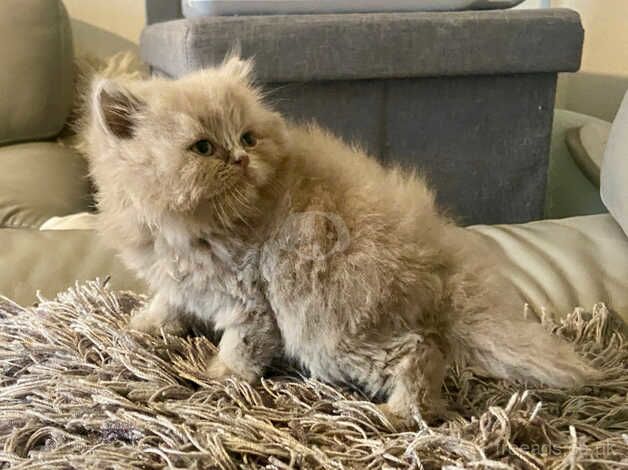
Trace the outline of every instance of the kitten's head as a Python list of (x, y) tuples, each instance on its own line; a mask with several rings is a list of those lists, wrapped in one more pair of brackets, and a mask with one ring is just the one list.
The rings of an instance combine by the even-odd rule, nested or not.
[(174, 213), (201, 216), (203, 212), (213, 213), (215, 217), (231, 219), (254, 207), (263, 189), (272, 184), (284, 157), (285, 126), (282, 118), (264, 105), (259, 91), (252, 83), (252, 63), (232, 56), (218, 67), (197, 72), (176, 80), (153, 79), (141, 81), (103, 80), (96, 82), (91, 97), (91, 114), (88, 136), (91, 170), (100, 194), (100, 200), (117, 199), (116, 203), (135, 206), (154, 218), (167, 213)]

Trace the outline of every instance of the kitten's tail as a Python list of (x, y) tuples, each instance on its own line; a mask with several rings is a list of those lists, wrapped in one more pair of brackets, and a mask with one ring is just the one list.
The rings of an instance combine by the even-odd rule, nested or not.
[(561, 388), (577, 387), (600, 379), (603, 375), (593, 368), (577, 354), (572, 345), (547, 331), (541, 324), (533, 320), (524, 318), (523, 312), (519, 313), (513, 305), (502, 305), (496, 309), (490, 298), (475, 299), (464, 295), (467, 304), (453, 326), (453, 343), (457, 348), (457, 355), (473, 367), (492, 377), (504, 379), (511, 379)]

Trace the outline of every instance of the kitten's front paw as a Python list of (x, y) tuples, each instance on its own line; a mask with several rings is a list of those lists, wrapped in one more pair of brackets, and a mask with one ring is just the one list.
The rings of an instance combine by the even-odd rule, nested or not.
[[(416, 426), (416, 418), (419, 416), (414, 414), (409, 410), (400, 410), (393, 407), (388, 403), (377, 404), (378, 408), (396, 430), (410, 429)], [(420, 414), (421, 419), (430, 425), (456, 418), (460, 415), (450, 411), (444, 406), (444, 402), (437, 401), (430, 404), (430, 406), (422, 406)]]
[(400, 414), (396, 412), (386, 403), (376, 404), (377, 407), (384, 416), (388, 422), (392, 425), (395, 430), (403, 430), (408, 428), (412, 425), (412, 421), (410, 417)]
[(150, 310), (141, 310), (132, 316), (128, 324), (129, 329), (146, 333), (155, 336), (159, 336), (163, 330), (165, 334), (180, 336), (185, 332), (185, 326), (178, 316), (156, 314)]
[(222, 361), (218, 355), (215, 355), (211, 360), (209, 365), (207, 369), (207, 375), (212, 379), (220, 381), (230, 377), (237, 377), (237, 374)]
[(219, 355), (215, 355), (212, 359), (207, 369), (208, 376), (212, 379), (220, 381), (230, 378), (237, 378), (245, 381), (249, 383), (253, 383), (258, 378), (256, 374), (252, 372), (248, 373), (243, 367), (241, 370), (235, 370), (228, 365), (221, 359)]

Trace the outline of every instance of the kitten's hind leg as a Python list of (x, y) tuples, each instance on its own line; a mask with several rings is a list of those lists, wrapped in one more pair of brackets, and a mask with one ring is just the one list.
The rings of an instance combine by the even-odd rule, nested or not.
[(274, 317), (266, 312), (252, 312), (245, 315), (245, 320), (231, 326), (225, 329), (219, 344), (219, 353), (212, 360), (207, 370), (208, 375), (214, 379), (223, 379), (230, 376), (236, 376), (249, 382), (253, 382), (262, 376), (264, 371), (281, 350), (282, 340)]
[(413, 344), (405, 344), (403, 353), (388, 372), (394, 380), (386, 403), (379, 408), (396, 422), (411, 422), (411, 418), (418, 412), (423, 420), (429, 422), (446, 415), (446, 406), (441, 397), (441, 389), (446, 372), (447, 360), (439, 341), (432, 337), (409, 334), (408, 338)]
[(129, 329), (147, 333), (154, 336), (160, 336), (162, 329), (164, 333), (174, 335), (181, 335), (185, 332), (186, 328), (179, 310), (168, 303), (163, 296), (157, 293), (145, 307), (130, 318), (129, 325)]

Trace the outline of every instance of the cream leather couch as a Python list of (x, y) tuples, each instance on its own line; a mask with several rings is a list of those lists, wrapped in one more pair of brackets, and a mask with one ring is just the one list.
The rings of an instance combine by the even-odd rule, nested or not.
[[(72, 47), (67, 15), (61, 4), (55, 0), (5, 0), (0, 6), (0, 65), (11, 73), (0, 75), (0, 294), (23, 304), (35, 302), (37, 290), (49, 297), (78, 281), (111, 275), (113, 287), (142, 291), (143, 286), (100, 241), (93, 230), (85, 229), (93, 224), (89, 214), (67, 219), (63, 216), (92, 211), (93, 203), (85, 162), (79, 155), (55, 141), (68, 116), (72, 101)], [(543, 307), (558, 314), (564, 314), (578, 305), (589, 308), (598, 301), (605, 301), (628, 320), (628, 238), (609, 213), (556, 220), (548, 220), (519, 225), (477, 226), (468, 229), (476, 240), (497, 259), (496, 268), (516, 286), (538, 311)], [(6, 15), (5, 11), (19, 9), (27, 11), (24, 15)], [(21, 41), (11, 40), (11, 35), (20, 37)]]
[(112, 283), (119, 287), (140, 287), (138, 282), (117, 261), (112, 253), (102, 247), (93, 232), (77, 231), (66, 232), (40, 231), (40, 227), (48, 218), (92, 210), (92, 198), (85, 161), (73, 151), (55, 142), (71, 110), (73, 99), (73, 68), (72, 37), (67, 13), (59, 0), (2, 0), (0, 7), (0, 293), (21, 303), (33, 303), (37, 289), (49, 297), (78, 280), (84, 280), (112, 273)]
[(544, 309), (557, 316), (563, 316), (577, 306), (590, 310), (595, 303), (603, 301), (628, 321), (628, 238), (610, 214), (598, 214), (561, 219), (540, 221), (517, 225), (475, 226), (470, 228), (487, 250), (493, 253), (499, 260), (495, 268), (512, 283), (538, 314)]

